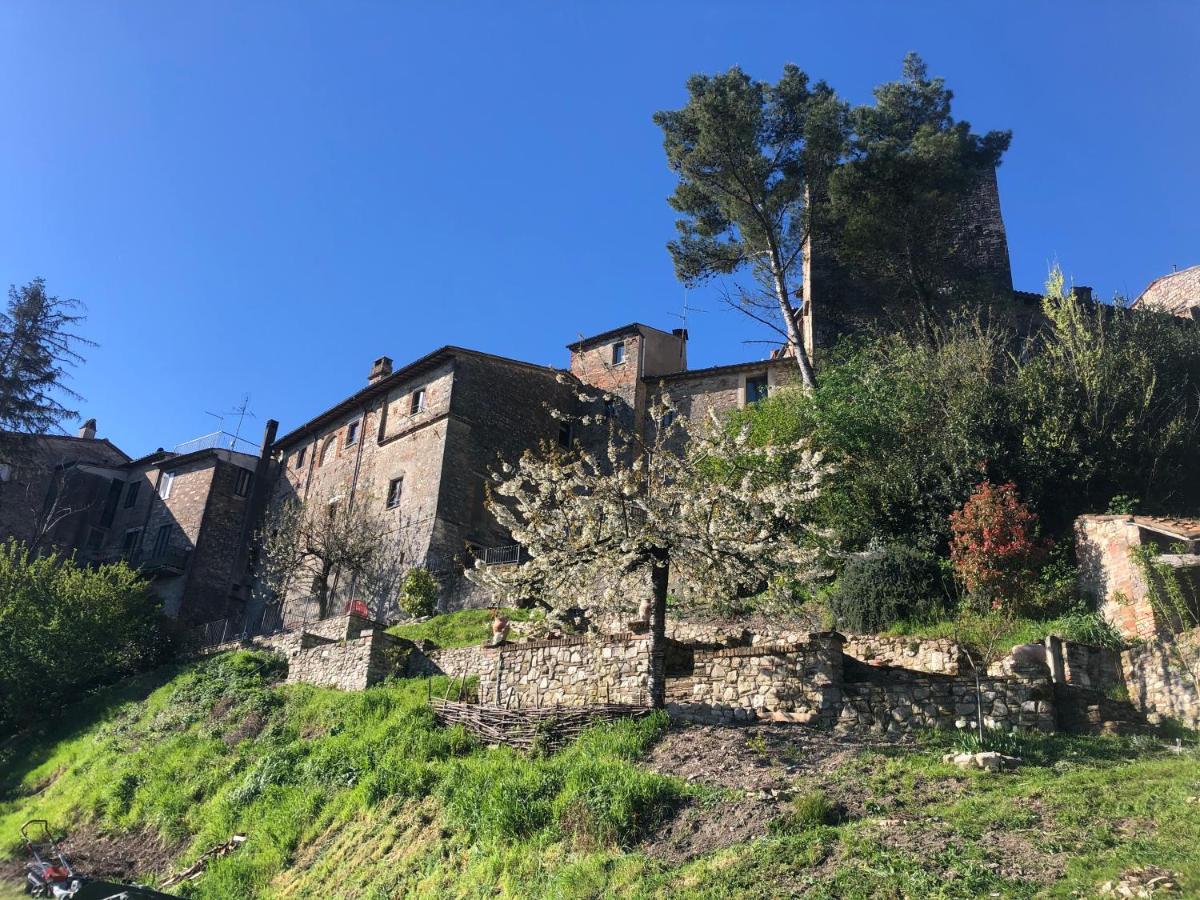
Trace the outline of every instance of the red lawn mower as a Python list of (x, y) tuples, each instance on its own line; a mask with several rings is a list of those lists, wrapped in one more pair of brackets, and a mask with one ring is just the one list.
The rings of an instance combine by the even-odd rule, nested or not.
[(63, 900), (157, 900), (162, 897), (170, 900), (171, 896), (144, 887), (120, 885), (92, 879), (76, 871), (69, 862), (51, 833), (46, 819), (37, 819), (24, 823), (20, 832), (33, 859), (27, 864), (25, 890), (30, 896)]

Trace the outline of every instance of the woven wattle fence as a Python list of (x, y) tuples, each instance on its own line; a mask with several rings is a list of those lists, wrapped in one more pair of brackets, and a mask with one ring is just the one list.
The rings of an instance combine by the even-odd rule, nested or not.
[(652, 712), (651, 707), (622, 704), (599, 704), (584, 706), (554, 706), (514, 709), (433, 698), (431, 702), (435, 716), (440, 723), (446, 726), (460, 725), (487, 744), (501, 744), (528, 751), (533, 749), (556, 750), (578, 737), (586, 728), (597, 723), (626, 718), (639, 718)]

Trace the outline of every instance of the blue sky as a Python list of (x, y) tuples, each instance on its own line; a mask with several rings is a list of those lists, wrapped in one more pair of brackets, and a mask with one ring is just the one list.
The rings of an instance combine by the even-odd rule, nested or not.
[[(401, 364), (447, 342), (561, 367), (569, 339), (635, 320), (671, 329), (685, 299), (663, 244), (672, 236), (671, 183), (651, 113), (682, 104), (687, 75), (740, 65), (756, 77), (773, 80), (790, 61), (859, 103), (875, 84), (897, 77), (904, 52), (916, 49), (956, 92), (955, 113), (979, 130), (1011, 127), (1015, 137), (999, 173), (1017, 288), (1038, 289), (1052, 260), (1103, 296), (1134, 295), (1159, 274), (1200, 262), (1200, 53), (1200, 5), (1191, 2), (865, 3), (646, 2), (604, 3), (10, 2), (0, 5), (0, 102), (8, 130), (1, 147), (0, 278), (7, 285), (44, 275), (52, 292), (84, 300), (90, 313), (83, 332), (98, 343), (73, 381), (104, 434), (135, 455), (213, 430), (207, 411), (229, 410), (250, 393), (252, 438), (269, 416), (292, 428), (364, 384), (371, 360), (386, 354)], [(754, 358), (764, 353), (752, 325), (693, 290), (689, 362), (696, 367)]]

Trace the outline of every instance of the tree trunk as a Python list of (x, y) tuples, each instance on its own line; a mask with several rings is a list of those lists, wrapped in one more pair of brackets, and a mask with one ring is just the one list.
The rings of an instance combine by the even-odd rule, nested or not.
[(806, 388), (811, 389), (815, 388), (815, 376), (812, 362), (808, 356), (804, 341), (796, 326), (795, 314), (790, 301), (781, 260), (776, 249), (771, 248), (771, 266), (776, 295), (785, 323), (788, 339), (801, 374), (802, 380)]
[(659, 549), (652, 553), (651, 578), (653, 597), (649, 628), (651, 665), (649, 676), (648, 691), (651, 704), (655, 709), (665, 708), (665, 621), (669, 574), (669, 556), (667, 550)]

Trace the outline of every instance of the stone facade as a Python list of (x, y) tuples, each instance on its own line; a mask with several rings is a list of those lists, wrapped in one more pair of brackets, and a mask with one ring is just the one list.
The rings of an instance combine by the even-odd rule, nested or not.
[(1133, 308), (1159, 311), (1194, 321), (1200, 321), (1200, 265), (1164, 275), (1152, 282), (1133, 303)]
[(1133, 646), (1121, 654), (1121, 669), (1131, 701), (1143, 711), (1152, 722), (1173, 719), (1193, 729), (1200, 727), (1200, 627), (1170, 637)]

